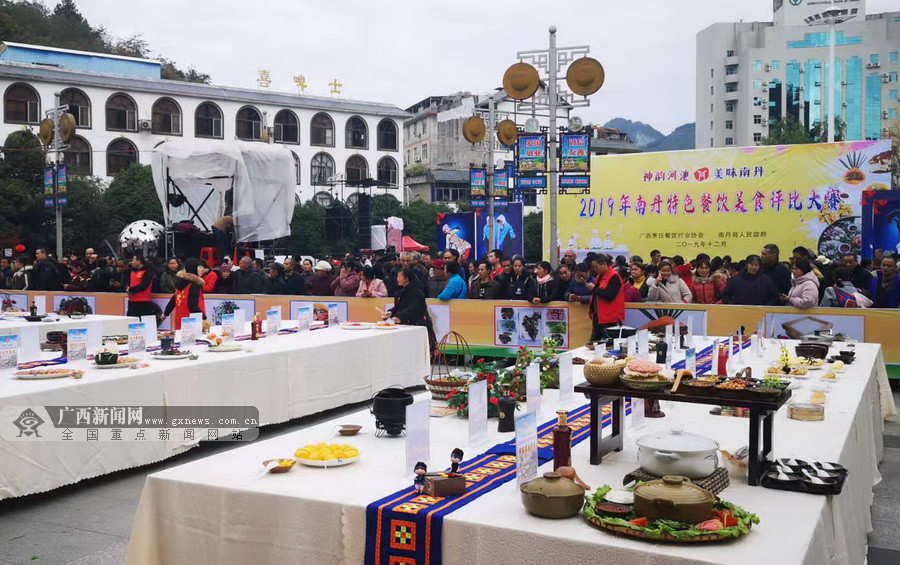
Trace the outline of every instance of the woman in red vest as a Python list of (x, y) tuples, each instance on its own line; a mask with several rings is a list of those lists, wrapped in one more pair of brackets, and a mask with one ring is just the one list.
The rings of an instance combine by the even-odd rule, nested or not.
[(194, 313), (201, 313), (206, 318), (204, 309), (203, 294), (204, 279), (198, 275), (199, 260), (192, 258), (185, 261), (184, 270), (177, 274), (176, 290), (164, 311), (164, 319), (174, 312), (174, 318), (172, 322), (172, 329), (177, 330), (181, 329), (181, 323), (182, 319)]
[(591, 343), (609, 339), (606, 333), (607, 328), (622, 324), (625, 317), (625, 302), (622, 279), (612, 266), (611, 257), (602, 254), (591, 258), (590, 268), (596, 276), (594, 282), (586, 285), (592, 291), (592, 295), (579, 297), (580, 302), (589, 304), (589, 313), (592, 323)]
[(129, 276), (129, 284), (127, 288), (128, 299), (126, 315), (136, 317), (156, 315), (152, 302), (151, 291), (153, 279), (153, 273), (145, 266), (145, 260), (142, 254), (137, 253), (132, 257), (131, 264), (131, 270)]

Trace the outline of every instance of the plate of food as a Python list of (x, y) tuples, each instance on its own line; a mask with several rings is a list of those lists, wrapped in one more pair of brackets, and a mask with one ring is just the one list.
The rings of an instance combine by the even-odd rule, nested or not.
[(375, 324), (368, 322), (356, 322), (346, 321), (344, 322), (340, 322), (339, 327), (343, 329), (350, 330), (358, 330), (371, 329)]
[(128, 345), (128, 334), (119, 334), (117, 335), (113, 335), (103, 336), (102, 340), (104, 344), (109, 341), (115, 341), (117, 345)]
[(655, 363), (639, 359), (631, 359), (625, 366), (623, 374), (620, 378), (623, 384), (627, 387), (636, 390), (659, 390), (671, 385), (674, 382), (660, 373), (664, 368)]
[(167, 360), (176, 360), (189, 358), (193, 353), (189, 350), (185, 350), (175, 348), (177, 349), (172, 349), (152, 352), (151, 356), (156, 359)]
[(360, 455), (358, 449), (348, 444), (328, 444), (324, 442), (320, 442), (316, 444), (310, 444), (300, 448), (295, 453), (295, 457), (301, 464), (314, 467), (334, 467), (348, 465), (358, 460)]
[(232, 352), (241, 350), (242, 348), (241, 344), (237, 343), (229, 342), (221, 342), (223, 343), (210, 344), (207, 351), (214, 352)]
[(96, 369), (114, 369), (129, 368), (138, 364), (141, 363), (141, 359), (134, 357), (119, 356), (116, 363), (111, 363), (105, 364), (95, 363)]
[(81, 378), (83, 375), (83, 371), (78, 370), (54, 368), (50, 367), (45, 367), (41, 368), (17, 371), (14, 375), (17, 378), (23, 380), (37, 380), (63, 378), (71, 377), (74, 378)]
[(393, 330), (398, 329), (401, 325), (391, 322), (386, 321), (382, 321), (375, 324), (375, 329), (384, 330)]

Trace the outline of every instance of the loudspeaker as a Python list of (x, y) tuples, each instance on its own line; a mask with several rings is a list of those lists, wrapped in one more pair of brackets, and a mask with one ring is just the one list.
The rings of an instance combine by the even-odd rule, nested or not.
[(357, 202), (358, 247), (361, 249), (371, 249), (371, 196), (359, 192)]
[(336, 202), (325, 208), (325, 226), (326, 236), (328, 240), (334, 242), (344, 238), (350, 223), (350, 215), (349, 210), (346, 206), (339, 202)]

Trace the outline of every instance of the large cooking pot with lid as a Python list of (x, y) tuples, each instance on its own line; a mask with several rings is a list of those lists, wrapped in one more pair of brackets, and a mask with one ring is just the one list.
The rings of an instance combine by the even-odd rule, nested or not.
[(709, 519), (712, 515), (715, 496), (710, 492), (692, 483), (688, 478), (681, 476), (665, 476), (661, 479), (647, 482), (634, 487), (634, 510), (637, 515), (651, 520), (658, 519), (673, 520), (690, 524), (697, 524)]
[(638, 451), (638, 461), (642, 469), (657, 476), (676, 475), (694, 479), (706, 477), (712, 474), (718, 466), (718, 452), (719, 444), (715, 440), (702, 436), (685, 432), (679, 429), (672, 429), (645, 435), (637, 439)]

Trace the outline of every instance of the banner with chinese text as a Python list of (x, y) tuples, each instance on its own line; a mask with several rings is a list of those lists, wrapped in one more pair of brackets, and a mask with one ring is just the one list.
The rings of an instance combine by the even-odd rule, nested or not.
[(565, 172), (586, 173), (590, 171), (590, 135), (586, 134), (560, 134), (560, 171)]
[(484, 208), (487, 204), (486, 169), (482, 168), (472, 168), (470, 171), (470, 206), (474, 208)]
[[(891, 175), (883, 157), (891, 152), (889, 140), (840, 143), (717, 149), (592, 157), (590, 189), (583, 194), (558, 198), (558, 237), (561, 250), (573, 249), (580, 259), (589, 251), (600, 251), (615, 255), (648, 255), (651, 249), (659, 249), (663, 255), (682, 255), (688, 260), (703, 252), (712, 256), (729, 254), (738, 259), (759, 251), (766, 243), (776, 243), (787, 255), (794, 246), (806, 246), (818, 254), (836, 258), (841, 252), (861, 252), (861, 197), (864, 190), (888, 189)], [(545, 256), (549, 257), (549, 227), (545, 216), (544, 235)]]
[(517, 165), (517, 173), (526, 175), (541, 174), (547, 172), (547, 139), (545, 134), (523, 134), (518, 136), (517, 141), (516, 161)]

